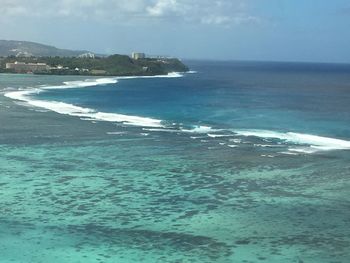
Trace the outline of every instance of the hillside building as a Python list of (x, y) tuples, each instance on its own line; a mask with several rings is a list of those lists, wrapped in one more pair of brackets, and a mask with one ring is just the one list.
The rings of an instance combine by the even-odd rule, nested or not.
[(131, 57), (133, 58), (131, 59), (139, 60), (137, 59), (142, 59), (146, 58), (146, 57), (145, 53), (143, 53), (133, 52)]
[(90, 58), (94, 59), (95, 58), (95, 54), (93, 53), (87, 52), (89, 53), (85, 53), (78, 56), (80, 58)]
[(6, 63), (6, 69), (13, 70), (17, 73), (40, 72), (46, 72), (50, 70), (50, 66), (49, 66), (45, 63), (33, 63), (17, 62), (17, 61), (13, 63)]

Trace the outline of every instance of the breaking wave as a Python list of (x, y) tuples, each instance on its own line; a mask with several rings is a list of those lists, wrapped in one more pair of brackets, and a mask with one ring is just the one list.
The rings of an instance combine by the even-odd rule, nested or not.
[(25, 102), (30, 105), (36, 107), (43, 108), (62, 114), (79, 117), (85, 120), (105, 121), (122, 123), (128, 125), (151, 127), (164, 127), (161, 120), (145, 117), (127, 115), (114, 113), (100, 112), (93, 109), (81, 107), (75, 105), (57, 101), (39, 100), (35, 99), (32, 95), (38, 94), (46, 90), (80, 88), (88, 87), (111, 84), (115, 84), (121, 79), (153, 78), (173, 78), (182, 77), (182, 75), (178, 73), (169, 73), (168, 75), (150, 76), (138, 76), (122, 77), (108, 78), (90, 79), (83, 81), (72, 81), (64, 82), (63, 85), (51, 86), (45, 86), (38, 88), (34, 88), (30, 89), (13, 91), (6, 93), (3, 95), (14, 100)]
[[(155, 132), (164, 132), (188, 134), (192, 139), (206, 139), (220, 141), (220, 145), (226, 145), (233, 148), (240, 147), (236, 144), (251, 144), (255, 147), (268, 148), (285, 147), (286, 151), (279, 153), (292, 155), (305, 154), (310, 154), (321, 151), (344, 150), (350, 150), (350, 141), (334, 138), (302, 133), (290, 132), (282, 132), (267, 130), (246, 129), (242, 130), (220, 129), (205, 125), (183, 126), (182, 123), (178, 124), (174, 123), (171, 124), (161, 120), (147, 117), (126, 115), (116, 113), (100, 112), (92, 109), (58, 101), (41, 100), (37, 99), (33, 95), (38, 94), (46, 90), (80, 88), (112, 84), (124, 79), (151, 78), (176, 78), (184, 76), (178, 73), (171, 73), (165, 76), (133, 76), (109, 78), (90, 79), (83, 81), (68, 81), (56, 86), (46, 86), (35, 88), (31, 88), (24, 90), (8, 90), (4, 95), (9, 98), (26, 103), (28, 105), (52, 111), (58, 113), (78, 117), (83, 120), (115, 122), (127, 125), (140, 126), (146, 131)], [(250, 136), (258, 138), (265, 142), (251, 142)]]
[[(288, 149), (290, 152), (301, 153), (314, 153), (320, 151), (343, 150), (350, 150), (350, 141), (333, 138), (320, 136), (316, 135), (299, 133), (291, 132), (278, 132), (266, 130), (234, 130), (234, 133), (241, 136), (247, 136), (258, 137), (264, 139), (275, 139), (294, 145)], [(302, 145), (302, 147), (298, 147), (298, 145)]]

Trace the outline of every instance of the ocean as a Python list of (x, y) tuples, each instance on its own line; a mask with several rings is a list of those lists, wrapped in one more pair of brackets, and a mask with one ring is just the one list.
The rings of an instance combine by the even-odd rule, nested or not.
[(99, 78), (75, 76), (0, 75), (0, 199), (0, 262), (246, 262), (347, 263), (350, 259), (350, 65), (338, 64), (251, 62), (185, 61), (192, 71), (185, 73), (172, 73), (167, 76)]

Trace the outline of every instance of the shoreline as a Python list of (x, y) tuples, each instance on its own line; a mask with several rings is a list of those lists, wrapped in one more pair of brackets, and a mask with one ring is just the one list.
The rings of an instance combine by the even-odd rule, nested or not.
[(162, 74), (130, 74), (114, 75), (110, 75), (84, 74), (53, 74), (39, 73), (35, 73), (5, 72), (0, 72), (0, 75), (24, 75), (31, 76), (29, 75), (42, 76), (62, 76), (83, 77), (103, 77), (110, 78), (131, 77), (137, 77), (146, 78), (148, 77), (153, 78), (151, 77), (167, 76), (174, 73), (181, 74), (193, 74), (197, 73), (197, 71), (189, 70), (190, 71), (179, 72), (173, 71), (175, 72), (169, 72)]
[(98, 76), (108, 77), (119, 76), (140, 76), (145, 75), (149, 76), (160, 75), (165, 75), (171, 72), (183, 72), (191, 70), (177, 58), (173, 58), (155, 59), (151, 58), (137, 59), (130, 58), (129, 56), (116, 54), (103, 58), (99, 57), (93, 58), (80, 58), (74, 57), (70, 58), (62, 57), (39, 57), (17, 58), (8, 57), (4, 58), (0, 58), (0, 71), (4, 73), (27, 73), (41, 75), (65, 75)]

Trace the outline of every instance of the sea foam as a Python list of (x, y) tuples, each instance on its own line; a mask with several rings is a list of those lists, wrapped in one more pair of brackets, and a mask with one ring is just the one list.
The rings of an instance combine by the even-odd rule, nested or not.
[(115, 79), (119, 80), (132, 79), (141, 79), (158, 78), (178, 78), (183, 77), (183, 74), (182, 74), (178, 72), (171, 72), (166, 75), (162, 75), (146, 76), (128, 76), (116, 77)]
[(266, 130), (233, 130), (237, 135), (258, 137), (264, 139), (277, 139), (289, 143), (296, 145), (303, 145), (303, 147), (290, 147), (288, 151), (299, 153), (314, 153), (320, 151), (343, 150), (350, 150), (350, 141), (333, 138), (315, 135), (290, 132), (285, 133)]
[(195, 126), (191, 129), (188, 129), (180, 128), (181, 131), (187, 133), (210, 133), (218, 131), (222, 131), (221, 130), (213, 129), (212, 127), (208, 126)]
[(60, 114), (62, 114), (79, 117), (85, 120), (105, 121), (112, 122), (117, 122), (129, 125), (149, 127), (164, 127), (161, 120), (151, 118), (113, 113), (99, 112), (93, 109), (81, 107), (75, 105), (57, 101), (38, 100), (34, 99), (32, 95), (38, 94), (46, 90), (80, 88), (111, 84), (117, 83), (119, 79), (153, 78), (169, 78), (182, 77), (181, 73), (169, 73), (168, 75), (150, 76), (139, 76), (121, 77), (109, 78), (89, 79), (82, 81), (68, 81), (63, 83), (63, 85), (51, 86), (43, 86), (39, 88), (31, 88), (24, 90), (10, 91), (3, 95), (14, 100), (26, 102), (27, 104), (35, 107), (44, 108)]
[(214, 134), (208, 133), (207, 136), (213, 138), (220, 138), (227, 137), (231, 137), (234, 135), (230, 134)]

